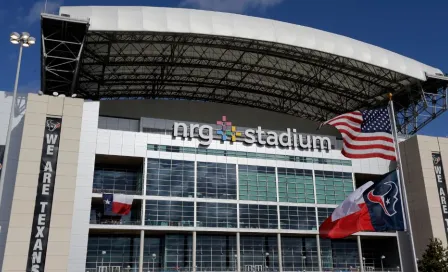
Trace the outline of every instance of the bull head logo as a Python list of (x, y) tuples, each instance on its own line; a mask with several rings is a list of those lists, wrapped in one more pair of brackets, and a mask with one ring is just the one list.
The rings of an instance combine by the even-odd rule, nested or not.
[(397, 212), (395, 208), (396, 203), (399, 199), (397, 197), (399, 191), (397, 185), (393, 181), (388, 181), (375, 190), (380, 191), (381, 194), (374, 194), (374, 189), (368, 193), (367, 197), (370, 202), (379, 204), (382, 208), (385, 214), (390, 217), (396, 214)]
[(59, 128), (60, 128), (61, 125), (60, 122), (56, 122), (50, 119), (49, 118), (46, 122), (46, 125), (49, 131), (52, 132)]

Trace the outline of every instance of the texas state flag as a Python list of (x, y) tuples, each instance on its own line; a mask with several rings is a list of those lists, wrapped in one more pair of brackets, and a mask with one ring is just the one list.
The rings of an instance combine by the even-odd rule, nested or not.
[(354, 233), (361, 231), (371, 231), (375, 232), (390, 231), (404, 231), (403, 212), (397, 174), (395, 170), (382, 177), (379, 181), (375, 182), (370, 181), (360, 187), (348, 196), (347, 199), (334, 210), (331, 216), (326, 219), (321, 225), (319, 229), (319, 233), (322, 238), (344, 238)]
[(104, 211), (105, 215), (109, 214), (109, 215), (113, 214), (120, 215), (128, 215), (131, 209), (133, 200), (133, 196), (121, 194), (104, 194), (102, 195), (104, 206)]

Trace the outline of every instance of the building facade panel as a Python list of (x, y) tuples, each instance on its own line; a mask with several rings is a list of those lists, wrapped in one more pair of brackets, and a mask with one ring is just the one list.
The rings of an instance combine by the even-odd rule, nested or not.
[[(413, 227), (414, 233), (418, 233), (418, 235), (414, 234), (417, 254), (419, 255), (423, 253), (430, 238), (435, 237), (440, 239), (445, 245), (447, 240), (447, 231), (444, 225), (444, 216), (441, 208), (442, 202), (441, 196), (437, 185), (436, 175), (433, 163), (432, 153), (437, 152), (441, 154), (444, 166), (447, 165), (445, 158), (448, 154), (441, 147), (440, 142), (445, 142), (446, 139), (418, 135), (411, 138), (400, 144), (403, 161), (403, 168), (407, 189), (411, 214), (411, 222)], [(423, 224), (420, 222), (428, 222)]]
[[(393, 165), (383, 160), (348, 160), (340, 154), (340, 140), (330, 135), (332, 150), (285, 148), (256, 144), (214, 138), (208, 146), (202, 144), (197, 131), (186, 137), (174, 136), (174, 126), (175, 120), (188, 120), (188, 126), (196, 124), (190, 112), (171, 120), (165, 119), (173, 113), (146, 115), (131, 119), (119, 117), (119, 110), (115, 116), (101, 116), (103, 102), (89, 102), (65, 98), (62, 110), (57, 99), (51, 106), (38, 99), (25, 123), (31, 127), (49, 111), (63, 112), (62, 131), (47, 253), (47, 271), (87, 271), (91, 272), (164, 270), (201, 271), (308, 271), (359, 268), (361, 264), (372, 269), (378, 269), (380, 264), (378, 256), (387, 255), (387, 267), (392, 268), (401, 267), (396, 233), (363, 233), (358, 243), (355, 235), (343, 241), (321, 240), (318, 236), (318, 227), (346, 197), (363, 182), (389, 171)], [(415, 136), (402, 143), (403, 160), (410, 166), (404, 169), (411, 212), (417, 214), (413, 222), (426, 218), (431, 224), (414, 227), (416, 231), (440, 237), (444, 230), (440, 206), (431, 155), (432, 151), (445, 152), (427, 139), (423, 143)], [(16, 187), (17, 196), (14, 201), (10, 228), (16, 226), (7, 245), (5, 264), (11, 270), (11, 257), (27, 258), (29, 238), (23, 235), (31, 228), (36, 184), (28, 180), (37, 178), (39, 160), (36, 154), (42, 150), (42, 139), (32, 130), (33, 135), (24, 137)], [(107, 215), (101, 197), (103, 193), (134, 195), (130, 214), (120, 217)], [(267, 131), (269, 122), (235, 117), (234, 124), (246, 119), (245, 127), (235, 127), (240, 131), (260, 126)], [(214, 135), (219, 128), (209, 119), (201, 117), (198, 126), (210, 125)], [(381, 252), (380, 242), (395, 245), (388, 251)], [(417, 248), (426, 246), (426, 237), (416, 239)], [(419, 203), (430, 198), (437, 200), (425, 205)], [(48, 110), (37, 117), (33, 116), (43, 108)], [(277, 124), (275, 133), (282, 133), (282, 128)]]
[(70, 246), (67, 271), (72, 272), (83, 270), (86, 268), (86, 260), (89, 228), (90, 212), (90, 204), (92, 197), (94, 170), (96, 138), (98, 127), (98, 118), (99, 102), (83, 102), (81, 122), (77, 122), (80, 117), (68, 117), (71, 128), (81, 127), (78, 161), (78, 165), (75, 182), (76, 186), (74, 189), (74, 197), (73, 218), (71, 226), (72, 231), (70, 241)]
[[(11, 210), (11, 221), (15, 224), (22, 223), (22, 227), (26, 229), (31, 229), (32, 220), (23, 221), (23, 215), (26, 214), (33, 217), (36, 198), (37, 182), (39, 175), (40, 158), (37, 154), (42, 153), (42, 144), (44, 137), (44, 130), (46, 126), (49, 127), (49, 123), (45, 121), (45, 115), (59, 115), (63, 121), (63, 114), (64, 101), (69, 101), (75, 99), (58, 97), (43, 98), (31, 93), (28, 97), (23, 133), (22, 150), (16, 154), (21, 154), (17, 171), (20, 176), (13, 198), (14, 199), (13, 206)], [(68, 258), (68, 253), (62, 249), (69, 249), (69, 239), (71, 231), (69, 224), (58, 224), (61, 222), (72, 222), (73, 204), (72, 191), (65, 189), (60, 189), (56, 184), (53, 194), (50, 229), (54, 228), (54, 232), (49, 231), (48, 239), (45, 243), (46, 250), (46, 262), (53, 264), (64, 263)], [(23, 247), (21, 253), (13, 249), (18, 245), (14, 240), (17, 236), (17, 232), (24, 231), (20, 228), (10, 227), (8, 231), (8, 237), (6, 250), (5, 255), (5, 263), (9, 263), (8, 258), (12, 258), (17, 262), (22, 262), (26, 265), (28, 260), (29, 246)], [(76, 172), (77, 166), (73, 161), (67, 160), (63, 150), (59, 150), (59, 153), (63, 154), (59, 166), (61, 172), (61, 176), (67, 176), (71, 173)], [(31, 231), (23, 238), (29, 245)], [(50, 265), (45, 271), (59, 271)], [(12, 267), (7, 267), (2, 271), (18, 271)], [(62, 136), (60, 141), (63, 146), (66, 137)], [(71, 151), (76, 153), (76, 146), (73, 146)], [(75, 131), (69, 131), (73, 135)], [(68, 171), (73, 168), (75, 171)], [(34, 183), (29, 181), (34, 179)], [(80, 131), (78, 128), (78, 135)], [(54, 250), (58, 248), (61, 250)]]

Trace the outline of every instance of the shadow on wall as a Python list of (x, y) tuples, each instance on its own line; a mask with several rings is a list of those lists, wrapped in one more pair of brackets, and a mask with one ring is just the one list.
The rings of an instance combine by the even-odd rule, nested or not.
[[(6, 172), (4, 186), (2, 191), (2, 195), (0, 207), (0, 224), (1, 228), (0, 233), (0, 245), (5, 245), (7, 237), (8, 230), (11, 213), (12, 203), (14, 192), (18, 163), (24, 123), (24, 115), (26, 107), (27, 94), (18, 94), (14, 109), (14, 126), (11, 132), (10, 145), (7, 168), (1, 170)], [(0, 100), (12, 100), (12, 93), (0, 92)], [(0, 270), (1, 272), (5, 250), (5, 246), (0, 246)], [(9, 113), (7, 118), (9, 121)], [(9, 107), (7, 111), (8, 113), (10, 108)], [(6, 125), (5, 129), (7, 129)]]
[[(16, 105), (14, 109), (14, 113), (15, 113), (14, 117), (17, 118), (17, 117), (22, 115), (25, 113), (26, 105), (26, 101), (28, 94), (18, 93), (17, 94), (16, 101)], [(13, 97), (13, 93), (11, 92), (2, 92), (0, 91), (1, 96), (0, 97), (0, 101), (3, 100), (8, 100)]]

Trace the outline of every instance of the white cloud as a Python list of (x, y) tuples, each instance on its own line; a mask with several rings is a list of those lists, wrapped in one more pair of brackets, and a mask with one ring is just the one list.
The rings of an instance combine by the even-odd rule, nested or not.
[(44, 1), (39, 1), (35, 2), (28, 12), (24, 19), (26, 23), (31, 24), (35, 23), (36, 22), (40, 19), (40, 14), (44, 12), (47, 13), (52, 14), (56, 14), (58, 10), (62, 3), (62, 0), (46, 0), (48, 1), (42, 0)]
[(181, 6), (188, 6), (195, 7), (201, 9), (208, 10), (221, 11), (228, 12), (241, 13), (248, 9), (264, 9), (280, 4), (284, 0), (184, 0), (181, 2)]

